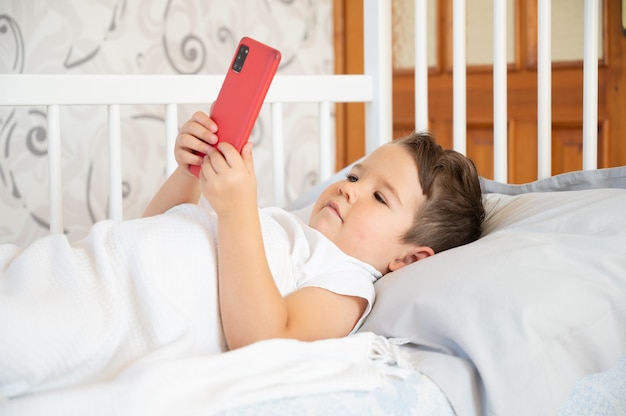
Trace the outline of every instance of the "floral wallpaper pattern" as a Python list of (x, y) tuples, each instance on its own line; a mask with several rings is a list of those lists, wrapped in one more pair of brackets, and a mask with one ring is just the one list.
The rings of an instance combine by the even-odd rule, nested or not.
[[(332, 27), (332, 0), (164, 0), (142, 1), (112, 0), (4, 0), (0, 5), (0, 73), (144, 74), (224, 74), (236, 45), (242, 36), (254, 37), (281, 50), (282, 59), (278, 74), (321, 74), (333, 72)], [(27, 244), (47, 233), (48, 217), (46, 109), (29, 107), (0, 107), (0, 243)], [(108, 191), (107, 128), (106, 109), (97, 107), (61, 107), (64, 222), (68, 236), (78, 239), (95, 222), (106, 218)], [(160, 106), (123, 106), (122, 111), (122, 146), (124, 218), (138, 217), (151, 197), (165, 177), (164, 167), (165, 147), (164, 138), (164, 109)], [(292, 199), (316, 182), (318, 177), (317, 107), (309, 103), (284, 106), (286, 118), (283, 128), (288, 141), (286, 145), (287, 199)], [(271, 143), (269, 139), (269, 109), (264, 107), (250, 139), (255, 142), (255, 165), (259, 178), (259, 201), (261, 205), (271, 205)], [(181, 124), (196, 110), (209, 110), (205, 108), (182, 106), (178, 109)]]

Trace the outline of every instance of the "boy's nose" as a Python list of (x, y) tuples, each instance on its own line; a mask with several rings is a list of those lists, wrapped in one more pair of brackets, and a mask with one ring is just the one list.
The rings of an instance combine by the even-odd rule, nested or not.
[(352, 182), (346, 182), (339, 188), (341, 195), (342, 195), (346, 198), (348, 202), (353, 202), (356, 200), (357, 196), (357, 189), (356, 185)]

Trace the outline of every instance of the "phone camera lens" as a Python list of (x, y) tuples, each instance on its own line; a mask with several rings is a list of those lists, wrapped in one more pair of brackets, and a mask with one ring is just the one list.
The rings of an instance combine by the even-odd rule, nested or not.
[(249, 51), (249, 48), (245, 45), (241, 45), (235, 58), (232, 68), (235, 72), (239, 72), (241, 71), (246, 58)]

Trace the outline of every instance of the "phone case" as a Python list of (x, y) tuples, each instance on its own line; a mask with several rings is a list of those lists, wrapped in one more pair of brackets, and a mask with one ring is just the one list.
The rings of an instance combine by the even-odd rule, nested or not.
[[(218, 126), (218, 142), (226, 141), (232, 144), (239, 152), (247, 141), (253, 128), (282, 56), (279, 51), (267, 45), (248, 37), (243, 37), (239, 43), (211, 112), (211, 117)], [(199, 175), (200, 166), (191, 166), (189, 170), (197, 176)]]

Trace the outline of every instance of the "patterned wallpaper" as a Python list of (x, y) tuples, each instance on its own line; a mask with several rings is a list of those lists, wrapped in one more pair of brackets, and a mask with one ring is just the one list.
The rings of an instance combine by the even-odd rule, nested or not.
[[(278, 74), (333, 73), (332, 26), (332, 0), (163, 0), (141, 1), (113, 0), (3, 0), (0, 4), (0, 73), (21, 73), (224, 74), (239, 39), (244, 35), (256, 38), (281, 50), (283, 58)], [(48, 221), (46, 116), (44, 108), (0, 107), (0, 243), (27, 244), (47, 232)], [(106, 126), (106, 108), (62, 107), (62, 172), (64, 180), (64, 221), (69, 238), (79, 238), (94, 222), (105, 218), (108, 195)], [(162, 137), (164, 129), (164, 109), (159, 106), (122, 106), (122, 157), (125, 218), (137, 217), (165, 177), (163, 160), (166, 150)], [(287, 198), (292, 199), (317, 181), (317, 108), (309, 103), (285, 106), (284, 132), (289, 141), (286, 145)], [(260, 205), (271, 205), (271, 144), (269, 138), (269, 108), (264, 108), (250, 139), (255, 142), (255, 164), (259, 178)], [(183, 106), (179, 109), (180, 123), (184, 122), (198, 107)]]

